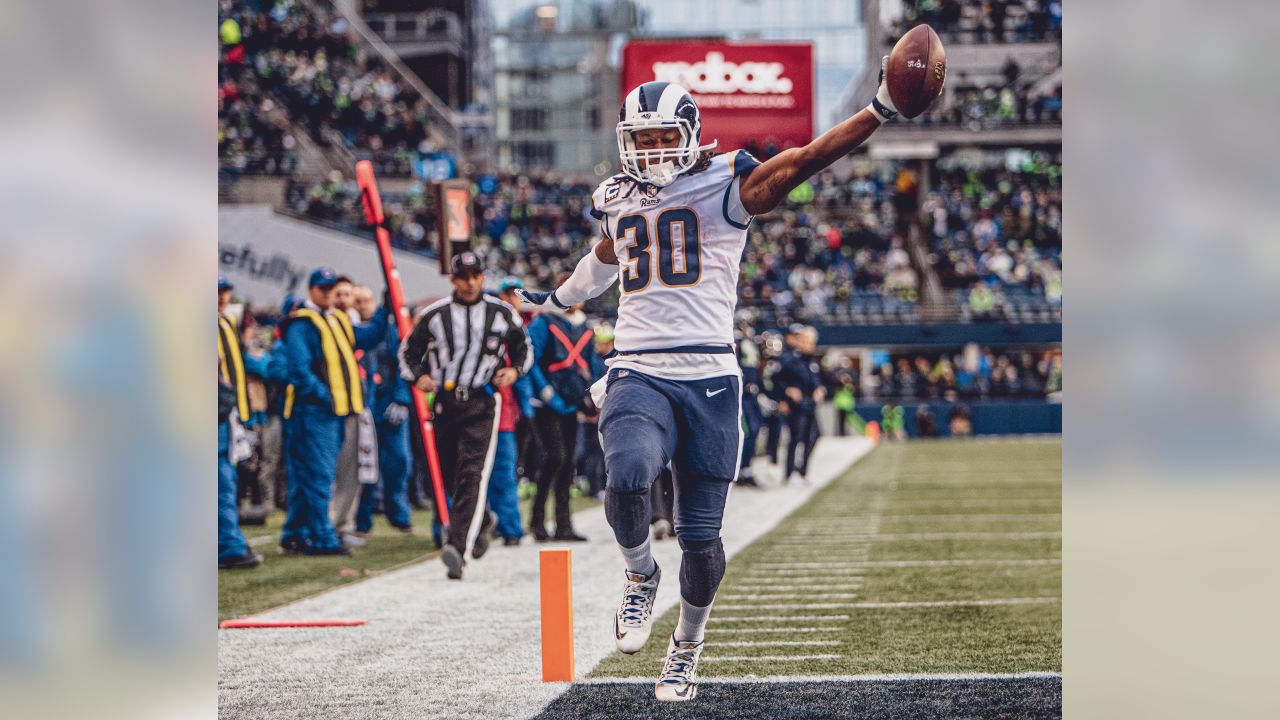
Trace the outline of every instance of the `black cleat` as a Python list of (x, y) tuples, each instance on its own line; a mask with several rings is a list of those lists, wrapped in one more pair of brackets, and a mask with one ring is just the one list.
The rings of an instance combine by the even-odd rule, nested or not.
[(521, 538), (512, 536), (513, 537), (503, 537), (503, 546), (517, 546), (521, 544)]
[(534, 525), (530, 527), (530, 534), (532, 535), (536, 542), (541, 543), (548, 541), (550, 537), (544, 527), (540, 525)]

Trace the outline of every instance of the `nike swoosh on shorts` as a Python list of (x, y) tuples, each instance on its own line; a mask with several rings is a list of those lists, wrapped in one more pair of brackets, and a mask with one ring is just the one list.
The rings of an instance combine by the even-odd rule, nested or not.
[(709, 389), (706, 390), (706, 397), (712, 397), (726, 390), (728, 388), (722, 388), (714, 391), (714, 392)]

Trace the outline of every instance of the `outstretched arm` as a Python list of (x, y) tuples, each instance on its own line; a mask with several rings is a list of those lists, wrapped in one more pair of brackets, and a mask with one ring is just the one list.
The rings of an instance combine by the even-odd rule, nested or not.
[(753, 216), (767, 213), (775, 208), (794, 188), (865, 142), (883, 122), (869, 109), (863, 109), (803, 147), (788, 149), (771, 158), (740, 179), (740, 196), (743, 207)]
[(881, 124), (897, 115), (884, 82), (886, 56), (882, 61), (881, 82), (876, 96), (868, 106), (803, 147), (786, 150), (773, 157), (739, 180), (739, 192), (743, 208), (752, 216), (764, 214), (774, 209), (794, 188), (865, 142)]
[(527, 302), (540, 306), (549, 299), (552, 303), (561, 308), (569, 308), (599, 295), (612, 286), (618, 275), (618, 260), (614, 251), (613, 242), (609, 237), (602, 237), (592, 250), (579, 261), (572, 274), (563, 284), (550, 293), (531, 291), (517, 290), (518, 294)]

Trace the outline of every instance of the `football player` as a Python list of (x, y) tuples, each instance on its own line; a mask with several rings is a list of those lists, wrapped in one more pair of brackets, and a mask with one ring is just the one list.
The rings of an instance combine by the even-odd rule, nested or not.
[(896, 112), (883, 82), (873, 103), (803, 147), (786, 150), (762, 163), (742, 150), (713, 155), (715, 144), (701, 145), (700, 111), (687, 90), (669, 82), (648, 82), (630, 91), (622, 105), (616, 130), (622, 172), (602, 183), (592, 195), (593, 214), (600, 222), (601, 238), (564, 283), (550, 292), (523, 291), (526, 301), (568, 308), (602, 293), (619, 280), (621, 285), (614, 356), (607, 361), (608, 372), (595, 389), (607, 473), (606, 514), (627, 565), (623, 596), (614, 620), (616, 645), (625, 654), (639, 651), (650, 635), (653, 605), (661, 574), (649, 547), (650, 485), (670, 460), (675, 471), (675, 530), (681, 550), (679, 624), (668, 643), (668, 657), (654, 689), (659, 701), (686, 701), (695, 698), (697, 669), (710, 609), (726, 565), (719, 531), (729, 488), (738, 475), (742, 445), (741, 378), (734, 347), (734, 317), (740, 264), (751, 219), (774, 209), (793, 188), (856, 148)]

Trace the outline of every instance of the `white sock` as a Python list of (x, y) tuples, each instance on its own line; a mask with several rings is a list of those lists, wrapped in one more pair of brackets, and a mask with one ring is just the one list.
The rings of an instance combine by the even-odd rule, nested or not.
[(634, 548), (619, 547), (625, 559), (627, 570), (633, 573), (639, 573), (650, 578), (658, 568), (652, 555), (650, 545), (650, 540), (647, 536), (642, 544)]
[(693, 641), (700, 642), (704, 641), (705, 629), (711, 609), (711, 605), (704, 607), (695, 606), (689, 603), (682, 597), (680, 603), (680, 613), (678, 625), (674, 633), (675, 639), (680, 642), (688, 642)]

